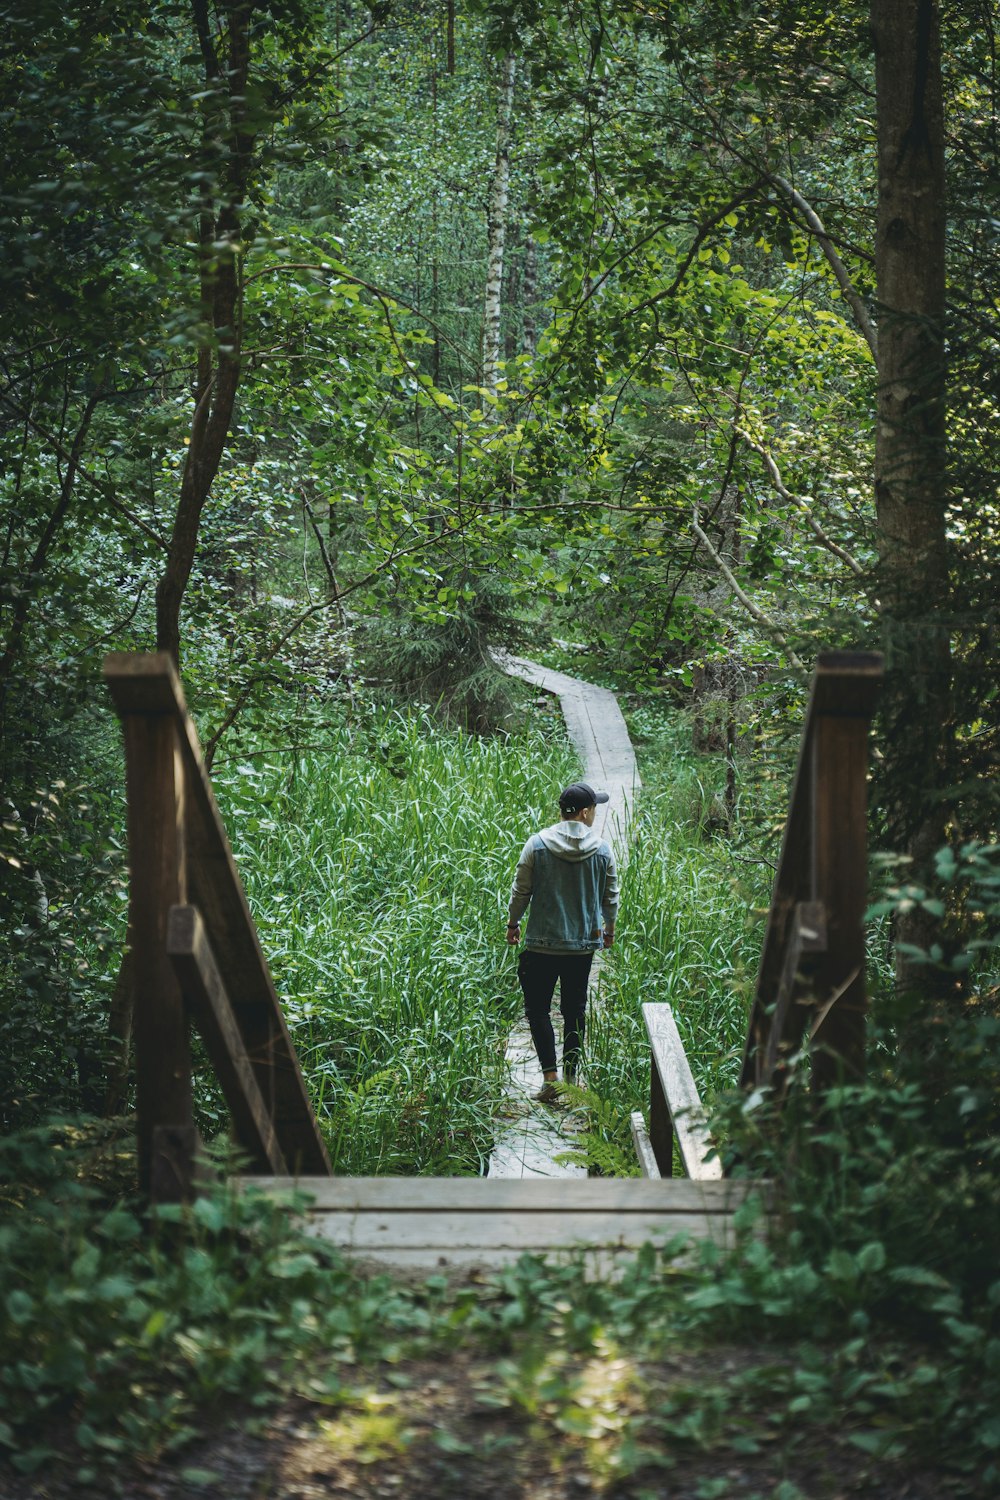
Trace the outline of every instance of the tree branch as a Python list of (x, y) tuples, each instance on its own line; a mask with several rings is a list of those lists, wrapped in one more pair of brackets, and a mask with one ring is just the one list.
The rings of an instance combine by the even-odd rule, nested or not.
[(0, 662), (0, 720), (3, 714), (8, 686), (40, 579), (51, 547), (69, 509), (73, 497), (80, 459), (95, 409), (103, 397), (103, 388), (99, 386), (91, 395), (84, 410), (66, 462), (57, 502), (44, 527), (22, 576), (22, 586), (14, 601), (10, 627)]
[(854, 285), (821, 220), (809, 203), (793, 185), (781, 176), (772, 174), (769, 180), (787, 195), (814, 235), (835, 276), (844, 299), (852, 310), (857, 324), (868, 345), (873, 358), (877, 362), (878, 356), (876, 331), (863, 300)]
[(305, 491), (301, 490), (302, 502), (318, 545), (325, 572), (329, 583), (329, 600), (338, 605), (342, 626), (347, 627), (347, 617), (340, 596), (340, 590), (332, 563), (330, 559), (324, 539)]
[(695, 511), (692, 521), (692, 529), (697, 539), (738, 600), (752, 617), (772, 639), (777, 646), (784, 652), (795, 669), (806, 675), (806, 668), (775, 622), (759, 608), (743, 590), (730, 569), (700, 525)]
[(807, 523), (821, 545), (842, 561), (859, 577), (865, 577), (865, 569), (849, 552), (830, 538), (816, 519), (807, 500), (790, 492), (784, 484), (776, 462), (771, 454), (738, 426), (734, 431), (741, 440), (762, 458), (774, 488), (781, 498), (804, 514)]

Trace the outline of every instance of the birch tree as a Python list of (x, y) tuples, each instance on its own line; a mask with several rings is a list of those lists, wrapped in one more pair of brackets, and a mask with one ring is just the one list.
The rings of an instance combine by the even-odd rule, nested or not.
[(503, 59), (497, 97), (496, 158), (489, 190), (487, 212), (488, 248), (482, 347), (482, 386), (492, 393), (496, 393), (500, 367), (502, 292), (510, 183), (510, 146), (516, 71), (516, 61), (513, 52), (507, 52)]

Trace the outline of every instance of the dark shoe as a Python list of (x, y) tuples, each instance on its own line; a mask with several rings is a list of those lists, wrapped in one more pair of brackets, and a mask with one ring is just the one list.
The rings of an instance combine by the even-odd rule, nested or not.
[(560, 1102), (561, 1096), (561, 1087), (556, 1081), (546, 1081), (541, 1088), (534, 1096), (535, 1100), (544, 1104), (554, 1105)]

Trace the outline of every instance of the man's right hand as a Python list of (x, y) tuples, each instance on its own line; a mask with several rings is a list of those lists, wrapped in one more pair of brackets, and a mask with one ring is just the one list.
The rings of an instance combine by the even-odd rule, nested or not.
[(518, 943), (520, 939), (520, 923), (508, 924), (506, 931), (506, 940), (509, 945), (514, 945)]

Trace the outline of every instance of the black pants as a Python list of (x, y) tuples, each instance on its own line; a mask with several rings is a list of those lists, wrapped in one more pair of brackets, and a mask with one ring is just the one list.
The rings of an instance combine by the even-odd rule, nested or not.
[(526, 1017), (542, 1072), (556, 1071), (555, 1037), (551, 1017), (551, 1005), (557, 981), (560, 989), (560, 1007), (563, 1020), (563, 1076), (570, 1079), (574, 1076), (584, 1036), (588, 981), (594, 953), (548, 954), (526, 950), (519, 955), (518, 976), (524, 996)]

